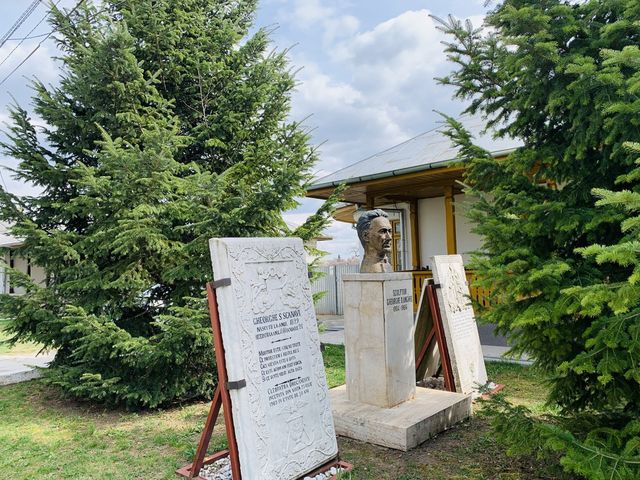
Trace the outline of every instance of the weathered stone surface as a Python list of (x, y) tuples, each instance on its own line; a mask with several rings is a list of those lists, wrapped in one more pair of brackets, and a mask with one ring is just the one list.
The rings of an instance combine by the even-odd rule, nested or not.
[(437, 295), (457, 392), (466, 393), (477, 392), (478, 387), (485, 385), (487, 381), (487, 377), (481, 345), (476, 322), (469, 296), (469, 289), (467, 282), (461, 255), (434, 256), (433, 269), (434, 281), (441, 286)]
[(242, 477), (248, 479), (295, 479), (325, 463), (337, 455), (337, 446), (318, 334), (302, 241), (290, 238), (261, 238), (211, 239), (210, 246), (215, 280), (231, 278), (231, 285), (216, 290), (229, 381), (246, 380), (246, 387), (230, 391), (233, 418), (238, 445)]
[(471, 415), (471, 395), (419, 388), (416, 389), (414, 398), (391, 408), (383, 408), (368, 404), (352, 402), (347, 396), (345, 385), (330, 390), (330, 394), (336, 431), (340, 435), (366, 442), (404, 451), (411, 449), (433, 436), (451, 427)]
[(351, 401), (370, 404), (382, 407), (392, 407), (413, 397), (415, 390), (415, 367), (412, 310), (412, 286), (410, 273), (380, 273), (343, 275), (346, 371), (346, 381), (348, 397)]

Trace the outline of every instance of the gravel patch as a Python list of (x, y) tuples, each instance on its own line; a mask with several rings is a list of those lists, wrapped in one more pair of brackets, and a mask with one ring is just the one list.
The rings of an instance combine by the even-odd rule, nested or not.
[[(200, 471), (199, 476), (207, 480), (232, 480), (231, 466), (229, 457), (225, 457), (203, 467)], [(343, 470), (341, 467), (331, 467), (328, 471), (311, 476), (304, 477), (304, 480), (329, 480)]]

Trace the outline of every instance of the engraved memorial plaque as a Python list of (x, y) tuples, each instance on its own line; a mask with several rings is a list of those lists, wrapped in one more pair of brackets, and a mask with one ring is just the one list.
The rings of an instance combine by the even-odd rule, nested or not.
[(479, 386), (487, 384), (487, 377), (481, 345), (476, 322), (469, 296), (470, 295), (461, 255), (442, 255), (434, 256), (433, 269), (433, 275), (436, 283), (441, 285), (437, 296), (445, 335), (457, 391), (463, 393), (477, 392)]
[(302, 240), (295, 238), (225, 238), (209, 240), (215, 280), (229, 278), (231, 284), (216, 290), (229, 382), (245, 380), (246, 386), (230, 391), (233, 418), (243, 479), (259, 480), (276, 479), (285, 480), (298, 478), (336, 457), (338, 451), (308, 274)]
[(415, 359), (413, 353), (413, 328), (411, 274), (406, 272), (394, 273), (364, 273), (343, 275), (345, 332), (346, 378), (348, 401), (373, 405), (384, 408), (389, 408), (413, 398), (415, 394)]

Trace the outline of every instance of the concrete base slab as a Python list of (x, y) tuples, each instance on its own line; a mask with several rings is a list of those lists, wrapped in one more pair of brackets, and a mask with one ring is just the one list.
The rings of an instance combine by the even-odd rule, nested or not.
[(367, 404), (348, 402), (345, 385), (329, 390), (336, 433), (346, 437), (395, 449), (406, 451), (415, 447), (426, 440), (467, 418), (472, 414), (472, 395), (448, 392), (417, 387), (415, 398), (390, 408), (383, 408)]

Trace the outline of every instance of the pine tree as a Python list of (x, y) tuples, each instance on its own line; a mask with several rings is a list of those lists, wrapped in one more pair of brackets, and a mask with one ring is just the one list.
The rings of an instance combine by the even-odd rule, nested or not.
[[(0, 300), (1, 313), (10, 318), (15, 339), (30, 339), (59, 350), (47, 379), (74, 396), (134, 407), (151, 407), (212, 393), (215, 376), (210, 329), (202, 288), (211, 277), (207, 240), (217, 236), (278, 236), (290, 234), (281, 214), (296, 205), (296, 198), (303, 195), (317, 157), (303, 128), (287, 119), (294, 80), (288, 69), (286, 52), (268, 52), (269, 38), (264, 29), (248, 37), (255, 8), (255, 1), (195, 0), (167, 1), (123, 0), (103, 3), (100, 9), (86, 2), (73, 13), (52, 9), (52, 21), (62, 53), (63, 72), (60, 84), (54, 88), (35, 81), (34, 110), (47, 123), (39, 133), (25, 109), (14, 105), (6, 152), (21, 161), (14, 175), (41, 188), (41, 195), (19, 198), (2, 190), (0, 216), (15, 225), (11, 232), (25, 240), (18, 253), (46, 269), (47, 285), (36, 285), (13, 271), (12, 280), (28, 290), (24, 296), (3, 296)], [(330, 201), (298, 232), (307, 239), (315, 236), (325, 226), (333, 205)]]
[[(636, 47), (640, 39), (640, 4), (632, 0), (608, 0), (583, 2), (516, 0), (503, 0), (487, 17), (488, 32), (451, 19), (442, 23), (442, 29), (454, 39), (446, 46), (449, 56), (459, 67), (441, 82), (454, 86), (458, 97), (471, 100), (468, 111), (481, 113), (499, 134), (520, 138), (524, 144), (505, 159), (496, 159), (476, 145), (459, 123), (449, 118), (449, 134), (469, 163), (465, 180), (469, 191), (480, 199), (469, 212), (485, 242), (472, 265), (482, 279), (482, 286), (492, 289), (490, 308), (481, 312), (482, 320), (497, 324), (497, 330), (508, 337), (517, 353), (527, 353), (549, 378), (550, 400), (562, 413), (551, 425), (534, 420), (521, 409), (501, 405), (496, 425), (503, 438), (513, 446), (561, 450), (565, 468), (590, 478), (638, 478), (638, 416), (640, 412), (639, 327), (635, 316), (640, 293), (635, 285), (635, 244), (631, 237), (636, 222), (615, 206), (624, 201), (632, 209), (630, 192), (611, 193), (618, 179), (633, 179), (638, 174), (628, 174), (635, 158), (627, 143), (640, 141)], [(597, 208), (591, 191), (602, 197)]]

